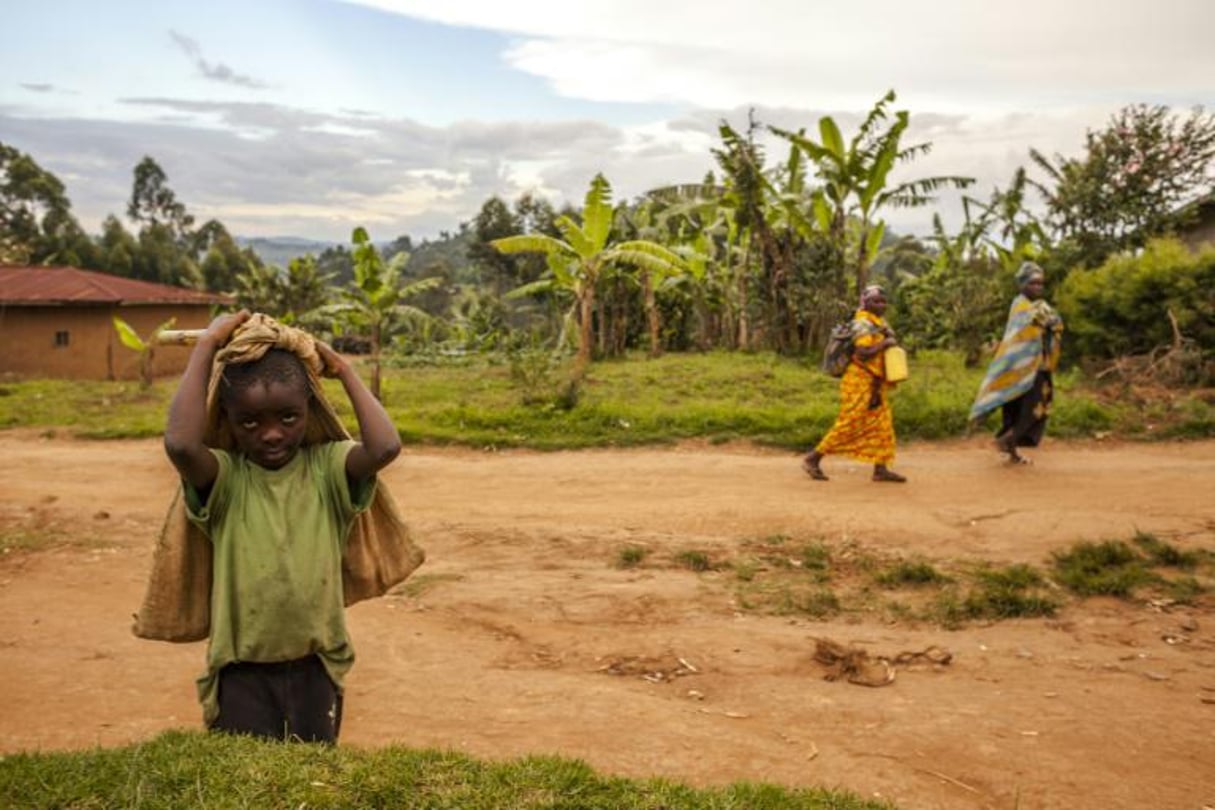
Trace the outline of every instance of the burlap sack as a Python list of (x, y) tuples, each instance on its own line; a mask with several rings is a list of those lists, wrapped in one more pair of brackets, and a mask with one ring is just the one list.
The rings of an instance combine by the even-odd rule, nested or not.
[[(179, 486), (172, 500), (156, 546), (144, 601), (134, 618), (133, 633), (142, 638), (175, 642), (197, 641), (208, 637), (212, 567), (211, 546), (206, 537), (186, 519), (183, 492)], [(206, 444), (231, 451), (235, 444), (218, 405), (218, 378), (225, 364), (257, 360), (270, 348), (288, 349), (298, 355), (306, 367), (315, 396), (311, 400), (306, 444), (351, 438), (323, 394), (319, 379), (324, 364), (310, 335), (257, 313), (237, 329), (230, 342), (215, 355), (208, 391)], [(342, 565), (345, 605), (383, 594), (408, 577), (425, 559), (424, 551), (414, 542), (387, 488), (378, 486), (370, 508), (358, 515), (349, 535)]]

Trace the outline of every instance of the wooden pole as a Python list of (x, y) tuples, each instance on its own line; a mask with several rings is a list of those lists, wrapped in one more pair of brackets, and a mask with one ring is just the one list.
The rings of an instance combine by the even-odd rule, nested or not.
[(155, 335), (155, 342), (159, 345), (167, 345), (186, 346), (193, 345), (205, 333), (206, 329), (193, 329), (189, 330), (162, 330)]

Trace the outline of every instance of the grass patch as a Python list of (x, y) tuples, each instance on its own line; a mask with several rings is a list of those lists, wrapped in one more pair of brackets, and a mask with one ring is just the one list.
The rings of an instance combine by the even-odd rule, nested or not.
[(929, 562), (922, 560), (902, 561), (882, 569), (874, 576), (874, 581), (880, 586), (893, 589), (911, 587), (913, 588), (932, 585), (943, 585), (950, 582), (951, 578), (942, 573)]
[[(713, 352), (701, 354), (670, 353), (650, 360), (640, 355), (592, 364), (574, 402), (562, 389), (563, 372), (547, 355), (471, 355), (427, 365), (402, 362), (384, 367), (382, 398), (404, 441), (490, 448), (522, 447), (549, 449), (650, 445), (695, 438), (716, 444), (740, 440), (798, 450), (822, 437), (838, 410), (838, 381), (817, 370), (817, 358), (790, 358), (769, 353)], [(96, 438), (159, 437), (177, 378), (164, 378), (145, 390), (134, 383), (49, 380), (6, 381), (0, 401), (0, 428), (65, 429), (73, 435)], [(913, 358), (913, 375), (893, 393), (896, 428), (901, 439), (935, 439), (966, 434), (966, 416), (984, 369), (966, 369), (956, 354), (924, 350)], [(1178, 398), (1152, 432), (1142, 426), (1146, 411), (1103, 397), (1074, 371), (1058, 375), (1059, 394), (1051, 418), (1051, 434), (1064, 437), (1114, 431), (1147, 437), (1158, 435), (1215, 436), (1211, 407), (1195, 394)], [(354, 429), (355, 419), (337, 380), (324, 380), (325, 392), (348, 427)]]
[(1171, 544), (1161, 541), (1153, 534), (1141, 532), (1137, 532), (1132, 539), (1134, 544), (1145, 554), (1150, 562), (1157, 566), (1178, 568), (1186, 570), (1193, 570), (1198, 566), (1203, 557), (1200, 551), (1183, 551)]
[(647, 548), (634, 544), (623, 546), (617, 553), (614, 566), (621, 569), (632, 569), (641, 565), (645, 559), (649, 552)]
[[(930, 622), (952, 630), (971, 622), (1056, 616), (1066, 603), (1066, 596), (1132, 595), (1137, 587), (1150, 587), (1150, 595), (1180, 603), (1194, 603), (1211, 591), (1215, 572), (1215, 555), (1205, 550), (1183, 551), (1142, 531), (1131, 542), (1079, 543), (1055, 554), (1050, 568), (1021, 564), (1002, 566), (947, 563), (925, 559), (902, 560), (863, 550), (851, 542), (835, 549), (820, 540), (803, 541), (779, 535), (741, 541), (734, 559), (726, 563), (734, 572), (735, 603), (744, 610), (760, 613), (825, 618), (843, 613), (865, 615), (887, 622)], [(883, 591), (901, 590), (897, 599), (885, 597)]]
[(1130, 597), (1135, 588), (1151, 581), (1153, 577), (1145, 565), (1145, 559), (1128, 544), (1122, 541), (1109, 540), (1098, 543), (1082, 542), (1074, 545), (1070, 550), (1054, 554), (1056, 579), (1072, 592), (1083, 596), (1102, 595)]
[[(1081, 596), (1103, 595), (1124, 598), (1133, 598), (1144, 592), (1181, 602), (1191, 602), (1211, 590), (1211, 580), (1215, 572), (1215, 555), (1206, 550), (1183, 551), (1149, 533), (1137, 532), (1129, 543), (1116, 540), (1078, 543), (1068, 550), (1054, 554), (1055, 577), (1064, 587)], [(1186, 571), (1188, 576), (1179, 576), (1180, 571)]]
[(673, 557), (673, 562), (678, 566), (696, 572), (705, 572), (713, 569), (713, 565), (711, 560), (705, 552), (697, 550), (684, 550), (676, 553)]
[(714, 789), (694, 789), (665, 779), (634, 780), (599, 775), (581, 761), (548, 756), (532, 756), (505, 762), (484, 762), (453, 752), (390, 747), (374, 750), (259, 741), (251, 738), (194, 732), (168, 732), (148, 742), (120, 748), (58, 753), (22, 753), (0, 757), (0, 805), (30, 809), (136, 807), (154, 810), (185, 808), (251, 807), (286, 810), (305, 807), (330, 809), (381, 807), (487, 810), (491, 808), (648, 809), (751, 808), (762, 810), (890, 810), (894, 805), (865, 799), (841, 790), (795, 789), (745, 782)]

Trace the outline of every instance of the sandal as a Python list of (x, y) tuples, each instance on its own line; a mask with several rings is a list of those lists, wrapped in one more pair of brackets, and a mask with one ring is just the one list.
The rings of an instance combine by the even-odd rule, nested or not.
[(894, 472), (890, 470), (883, 470), (873, 472), (872, 480), (876, 482), (884, 482), (903, 483), (907, 481), (906, 477)]
[(822, 470), (819, 464), (807, 457), (802, 460), (802, 468), (813, 480), (826, 481), (829, 479)]

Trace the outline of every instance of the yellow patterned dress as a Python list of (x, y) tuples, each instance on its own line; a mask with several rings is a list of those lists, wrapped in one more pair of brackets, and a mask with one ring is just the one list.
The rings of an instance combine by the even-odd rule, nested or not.
[[(841, 380), (840, 390), (841, 398), (840, 413), (830, 430), (814, 449), (822, 455), (840, 454), (877, 465), (891, 465), (895, 455), (895, 438), (892, 413), (888, 396), (891, 385), (885, 382), (883, 352), (863, 361), (855, 353)], [(876, 345), (885, 338), (886, 321), (868, 310), (859, 310), (854, 314), (853, 325), (857, 335), (853, 344), (858, 348)]]

